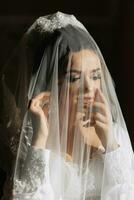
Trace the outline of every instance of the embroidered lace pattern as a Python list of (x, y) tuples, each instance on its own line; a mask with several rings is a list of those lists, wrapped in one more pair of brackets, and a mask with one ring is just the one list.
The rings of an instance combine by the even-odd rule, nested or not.
[(42, 151), (41, 149), (35, 150), (37, 149), (32, 148), (27, 157), (25, 167), (24, 165), (23, 173), (23, 177), (21, 181), (19, 180), (15, 180), (14, 185), (14, 191), (15, 195), (16, 193), (20, 194), (25, 193), (30, 193), (36, 191), (38, 187), (42, 184), (43, 180), (45, 180), (45, 161), (43, 156), (42, 155)]

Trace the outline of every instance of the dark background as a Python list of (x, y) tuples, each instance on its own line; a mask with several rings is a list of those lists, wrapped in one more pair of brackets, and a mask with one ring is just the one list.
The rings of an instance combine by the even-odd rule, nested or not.
[[(8, 59), (13, 50), (16, 46), (24, 33), (27, 29), (38, 17), (59, 11), (75, 15), (77, 19), (81, 21), (86, 27), (90, 33), (94, 38), (101, 50), (116, 85), (116, 90), (121, 107), (127, 126), (131, 139), (134, 148), (134, 122), (133, 118), (134, 108), (134, 63), (134, 0), (90, 0), (86, 1), (66, 0), (61, 0), (53, 1), (55, 0), (44, 1), (38, 0), (34, 1), (28, 0), (9, 1), (5, 0), (0, 7), (0, 68), (2, 68), (4, 64)], [(0, 180), (0, 184), (2, 184), (5, 177), (5, 175), (1, 170), (0, 174), (2, 174)]]

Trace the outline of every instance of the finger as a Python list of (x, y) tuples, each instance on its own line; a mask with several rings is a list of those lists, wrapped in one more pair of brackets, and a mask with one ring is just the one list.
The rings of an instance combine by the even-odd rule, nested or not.
[(32, 109), (34, 106), (36, 100), (35, 99), (31, 99), (29, 102), (28, 109)]
[(105, 124), (104, 123), (97, 120), (96, 119), (95, 126), (101, 127), (99, 128), (105, 129)]
[(32, 99), (31, 104), (29, 109), (31, 109), (29, 110), (35, 113), (41, 112), (42, 109), (40, 105), (40, 101), (35, 99)]
[(77, 112), (76, 114), (76, 118), (79, 120), (83, 120), (83, 118), (85, 115), (85, 113), (81, 112)]
[(104, 103), (98, 102), (94, 102), (91, 112), (95, 112), (94, 113), (98, 112), (102, 114), (107, 115), (108, 113), (108, 109)]
[(35, 113), (38, 112), (38, 108), (36, 106), (35, 101), (31, 101), (31, 104), (29, 108), (30, 111)]
[(38, 100), (36, 99), (40, 100), (46, 97), (50, 97), (50, 92), (42, 92), (40, 93), (33, 98), (34, 99), (35, 99)]
[(34, 108), (38, 106), (36, 105), (40, 102), (36, 99), (32, 99), (31, 102), (30, 108)]
[(38, 111), (39, 107), (39, 102), (36, 100), (32, 100), (31, 107), (32, 110), (34, 111)]
[(32, 110), (33, 110), (35, 105), (33, 104), (35, 104), (35, 100), (32, 99), (30, 102), (29, 109)]
[(49, 101), (46, 102), (45, 100), (46, 103), (44, 105), (44, 101), (42, 105), (39, 100), (36, 100), (34, 105), (40, 112), (42, 110), (46, 116), (48, 116), (49, 108), (49, 103), (48, 105)]
[(34, 106), (38, 108), (42, 108), (42, 105), (39, 100), (35, 100)]
[(105, 97), (101, 90), (98, 88), (97, 87), (95, 97), (95, 101), (105, 103), (106, 105), (107, 102)]
[(85, 121), (82, 121), (82, 125), (84, 126), (89, 123), (90, 123), (91, 120), (89, 119)]
[[(38, 102), (38, 106), (40, 106), (42, 108), (49, 104), (50, 100), (50, 94), (48, 97), (47, 94), (41, 94), (40, 96), (36, 96), (36, 97), (32, 99), (32, 101), (34, 104), (37, 103)], [(36, 105), (37, 105), (37, 104), (36, 104)]]
[(108, 120), (105, 116), (99, 113), (96, 113), (94, 116), (95, 121), (99, 121), (106, 124)]

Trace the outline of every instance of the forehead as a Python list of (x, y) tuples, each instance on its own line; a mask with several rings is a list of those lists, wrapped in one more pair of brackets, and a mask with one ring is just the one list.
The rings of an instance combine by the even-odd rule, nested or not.
[(88, 50), (82, 50), (78, 52), (75, 52), (71, 53), (72, 58), (71, 59), (71, 69), (74, 69), (87, 72), (88, 70), (89, 72), (93, 70), (93, 69), (100, 68), (101, 70), (101, 65), (99, 57), (91, 50), (87, 49)]

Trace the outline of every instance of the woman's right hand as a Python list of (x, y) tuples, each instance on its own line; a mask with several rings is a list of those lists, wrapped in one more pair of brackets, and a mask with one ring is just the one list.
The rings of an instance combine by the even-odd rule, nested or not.
[(43, 92), (39, 94), (32, 99), (30, 104), (29, 109), (32, 115), (33, 131), (34, 131), (32, 145), (40, 148), (44, 148), (46, 145), (47, 140), (49, 132), (48, 131), (48, 116), (49, 108), (50, 96), (50, 92)]

